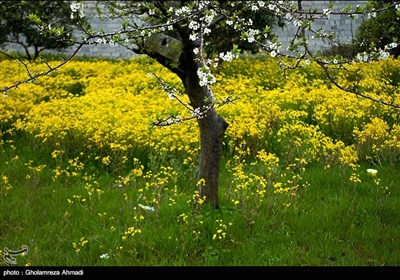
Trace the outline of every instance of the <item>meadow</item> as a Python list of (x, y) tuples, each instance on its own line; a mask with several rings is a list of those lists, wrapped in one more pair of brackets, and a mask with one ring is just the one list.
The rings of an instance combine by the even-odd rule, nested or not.
[[(151, 124), (170, 115), (190, 116), (190, 112), (162, 90), (152, 72), (182, 93), (182, 86), (176, 76), (145, 55), (128, 60), (76, 59), (52, 74), (3, 93), (0, 97), (0, 256), (6, 254), (4, 248), (18, 250), (27, 244), (29, 253), (16, 257), (16, 265), (25, 266), (393, 266), (400, 265), (400, 173), (400, 110), (344, 92), (332, 85), (318, 66), (312, 63), (291, 71), (283, 71), (275, 59), (261, 57), (244, 57), (220, 66), (216, 73), (217, 82), (212, 89), (219, 100), (230, 96), (234, 101), (216, 109), (230, 123), (225, 137), (219, 189), (220, 209), (212, 209), (197, 192), (197, 159), (199, 140), (197, 124), (194, 120), (166, 127), (156, 127)], [(400, 60), (391, 58), (383, 61), (359, 63), (348, 66), (349, 70), (335, 73), (342, 85), (352, 86), (374, 98), (400, 105)], [(5, 59), (0, 61), (0, 88), (26, 78), (27, 73), (23, 65)], [(48, 66), (38, 63), (29, 65), (32, 72), (43, 70)], [(184, 103), (189, 101), (183, 93), (179, 97)], [(2, 257), (0, 264), (9, 266)]]

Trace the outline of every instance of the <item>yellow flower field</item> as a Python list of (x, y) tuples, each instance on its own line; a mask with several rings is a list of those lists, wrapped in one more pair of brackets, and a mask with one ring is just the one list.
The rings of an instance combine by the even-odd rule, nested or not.
[[(175, 75), (147, 57), (141, 57), (127, 61), (72, 61), (60, 70), (38, 80), (7, 92), (0, 99), (0, 127), (3, 134), (11, 128), (19, 132), (31, 134), (42, 144), (52, 147), (54, 151), (65, 149), (73, 153), (89, 152), (105, 165), (120, 163), (135, 150), (154, 150), (158, 152), (173, 152), (183, 158), (195, 158), (198, 150), (198, 131), (196, 121), (191, 121), (165, 128), (153, 127), (152, 122), (172, 115), (189, 116), (190, 112), (162, 91), (152, 73), (181, 90), (180, 81)], [(400, 149), (399, 111), (339, 90), (326, 80), (317, 65), (310, 65), (284, 75), (274, 59), (258, 60), (248, 58), (237, 60), (218, 69), (217, 82), (212, 88), (219, 99), (232, 95), (236, 101), (217, 109), (230, 125), (227, 131), (226, 144), (230, 151), (249, 148), (254, 156), (258, 150), (265, 149), (290, 163), (300, 160), (305, 163), (322, 160), (328, 164), (342, 162), (353, 163), (360, 159), (398, 161)], [(357, 75), (363, 78), (356, 83), (359, 88), (372, 97), (400, 104), (400, 94), (398, 89), (400, 61), (393, 59), (379, 62), (351, 65), (349, 70), (360, 69)], [(24, 67), (8, 60), (0, 62), (0, 86), (7, 86), (28, 76)], [(351, 86), (355, 79), (351, 72), (339, 73), (340, 83)], [(43, 65), (32, 65), (34, 71), (44, 70)], [(342, 159), (351, 150), (351, 159)], [(181, 96), (183, 102), (188, 102), (186, 96)], [(108, 161), (101, 160), (110, 157)]]

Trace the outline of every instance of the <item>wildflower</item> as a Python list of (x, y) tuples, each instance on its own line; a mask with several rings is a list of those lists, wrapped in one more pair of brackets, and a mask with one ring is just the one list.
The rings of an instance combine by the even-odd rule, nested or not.
[(367, 171), (371, 176), (375, 176), (376, 175), (378, 171), (375, 169), (367, 169)]
[(146, 206), (141, 204), (138, 204), (139, 207), (147, 211), (155, 211), (155, 208), (150, 206)]
[(99, 258), (104, 259), (108, 259), (109, 257), (110, 256), (106, 253), (103, 254), (99, 256), (101, 257)]

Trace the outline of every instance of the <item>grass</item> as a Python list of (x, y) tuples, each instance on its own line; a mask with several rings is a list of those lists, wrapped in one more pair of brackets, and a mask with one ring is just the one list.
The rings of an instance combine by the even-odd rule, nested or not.
[[(376, 177), (371, 177), (365, 170), (372, 167), (363, 162), (358, 171), (362, 183), (354, 184), (347, 179), (351, 171), (335, 165), (326, 171), (320, 163), (307, 166), (303, 179), (307, 186), (299, 189), (296, 195), (267, 193), (261, 204), (251, 194), (243, 198), (237, 206), (231, 202), (231, 173), (223, 162), (220, 178), (220, 209), (215, 210), (206, 205), (200, 208), (194, 206), (193, 199), (195, 170), (176, 161), (160, 162), (151, 166), (151, 158), (145, 171), (152, 170), (153, 178), (142, 176), (121, 187), (116, 184), (121, 174), (110, 173), (89, 161), (75, 176), (61, 176), (55, 179), (53, 170), (57, 165), (67, 167), (67, 162), (55, 162), (47, 153), (31, 146), (29, 140), (22, 137), (0, 147), (1, 156), (0, 167), (1, 174), (6, 175), (12, 188), (6, 192), (7, 185), (3, 180), (0, 186), (0, 249), (7, 248), (17, 250), (24, 244), (29, 245), (29, 254), (16, 257), (18, 265), (49, 266), (264, 266), (400, 266), (400, 224), (398, 207), (400, 178), (396, 165), (381, 166)], [(142, 186), (157, 179), (169, 179), (162, 187), (148, 190)], [(155, 206), (155, 211), (147, 211), (139, 207), (139, 203)], [(162, 164), (178, 171), (176, 176), (162, 169)], [(381, 179), (379, 185), (373, 182), (377, 178)], [(151, 203), (157, 198), (158, 203)]]

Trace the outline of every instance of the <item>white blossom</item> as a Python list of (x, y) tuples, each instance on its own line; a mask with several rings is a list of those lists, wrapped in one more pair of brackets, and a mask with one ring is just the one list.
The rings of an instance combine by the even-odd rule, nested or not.
[(388, 58), (390, 55), (389, 53), (383, 50), (380, 50), (379, 53), (379, 58), (380, 60), (384, 60)]
[(71, 15), (71, 19), (72, 19), (76, 16), (73, 14), (77, 13), (80, 18), (83, 18), (84, 16), (84, 7), (82, 2), (78, 3), (79, 2), (73, 2), (70, 4), (70, 8), (72, 12)]
[(189, 37), (190, 40), (193, 41), (197, 40), (198, 34), (196, 33), (192, 33)]
[(254, 36), (259, 34), (259, 30), (251, 29), (250, 28), (246, 34), (247, 36), (247, 40), (249, 43), (253, 43), (255, 41), (255, 37)]
[(203, 86), (207, 86), (207, 85), (215, 83), (216, 81), (215, 77), (213, 76), (211, 72), (206, 69), (205, 71), (203, 68), (199, 68), (197, 71), (197, 74), (199, 78), (199, 85), (203, 87)]
[(274, 4), (269, 4), (268, 7), (269, 10), (274, 11), (276, 9), (276, 5)]
[(104, 38), (98, 38), (96, 41), (97, 44), (106, 44), (107, 42), (108, 41)]
[(210, 12), (210, 13), (205, 15), (204, 17), (204, 21), (208, 24), (210, 24), (214, 18), (215, 17), (215, 13), (212, 9)]
[(301, 25), (301, 21), (296, 19), (294, 20), (293, 20), (292, 24), (297, 27), (299, 27)]
[(193, 51), (195, 55), (196, 53), (196, 56), (199, 52), (199, 48), (194, 48)]
[(398, 45), (399, 44), (392, 42), (394, 43), (391, 43), (385, 46), (385, 50), (389, 50), (397, 47)]
[(252, 11), (256, 11), (259, 10), (258, 6), (254, 5), (252, 5), (251, 8)]
[(196, 108), (192, 111), (192, 116), (198, 118), (200, 117), (202, 112), (201, 111), (200, 107)]
[(361, 62), (365, 62), (369, 60), (369, 57), (367, 53), (365, 52), (361, 53), (358, 53), (356, 56), (357, 60), (359, 60)]
[(378, 15), (377, 14), (376, 12), (371, 12), (373, 13), (368, 13), (368, 19), (372, 18), (370, 17), (374, 18)]
[(190, 22), (188, 27), (192, 30), (198, 30), (200, 28), (200, 24), (199, 23), (195, 21), (192, 21)]
[(226, 52), (226, 54), (223, 52), (220, 53), (219, 56), (222, 60), (230, 62), (231, 61), (238, 56), (236, 55), (234, 55), (231, 51), (227, 51), (229, 52)]
[(175, 15), (179, 17), (180, 16), (183, 14), (188, 13), (191, 11), (188, 7), (184, 6), (182, 8), (178, 9), (175, 11)]
[(286, 13), (285, 18), (290, 21), (291, 19), (292, 21), (293, 15), (291, 13)]
[(327, 17), (329, 20), (330, 16), (330, 15), (332, 11), (329, 9), (323, 9), (323, 15)]
[(233, 25), (233, 21), (229, 20), (226, 20), (226, 24), (230, 26)]

